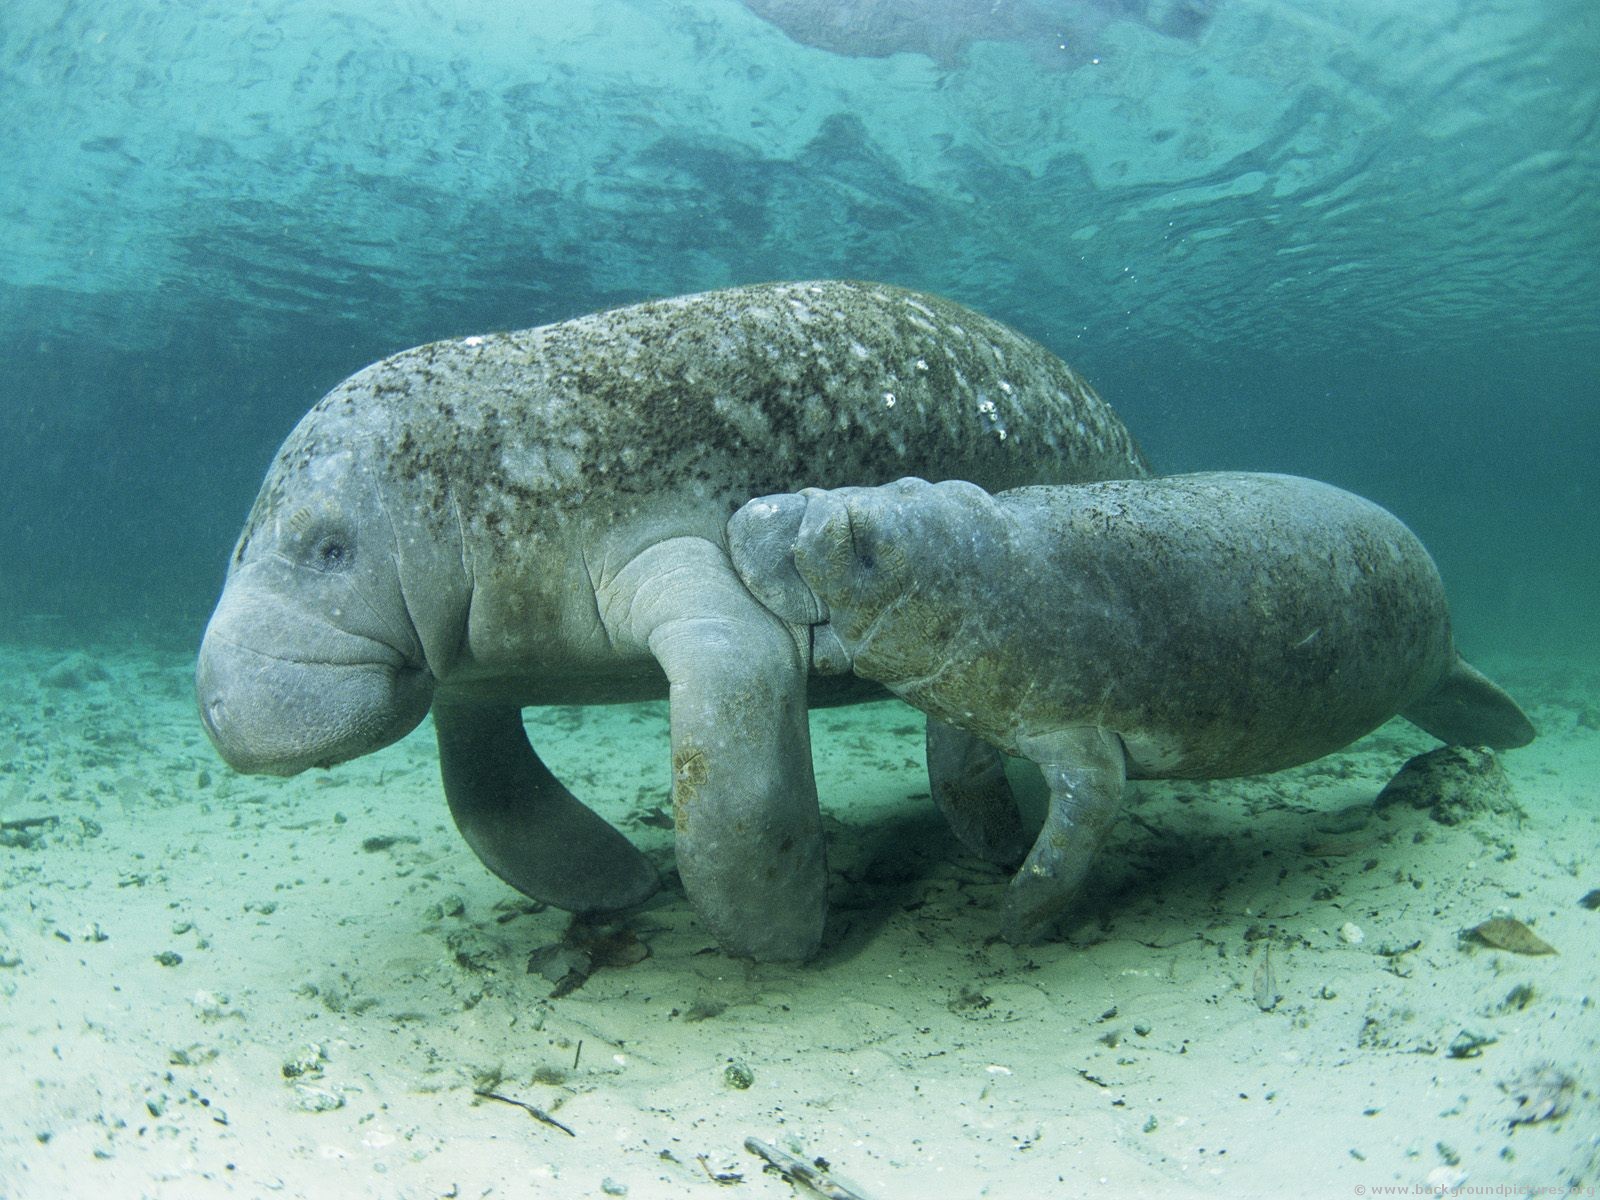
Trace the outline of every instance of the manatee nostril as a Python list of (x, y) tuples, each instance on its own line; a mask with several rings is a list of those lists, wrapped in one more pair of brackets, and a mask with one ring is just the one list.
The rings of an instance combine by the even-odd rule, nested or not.
[(847, 509), (849, 544), (854, 557), (855, 566), (860, 570), (871, 571), (876, 566), (875, 537), (875, 527), (872, 520), (855, 506), (851, 504)]

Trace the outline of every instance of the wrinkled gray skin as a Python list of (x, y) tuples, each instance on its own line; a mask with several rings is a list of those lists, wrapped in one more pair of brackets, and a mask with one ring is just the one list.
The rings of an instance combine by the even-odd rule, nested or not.
[[(1281, 475), (1216, 473), (1060, 487), (1029, 487), (992, 496), (971, 483), (908, 479), (876, 488), (813, 489), (751, 501), (730, 522), (730, 553), (749, 589), (787, 623), (809, 629), (816, 667), (880, 682), (930, 716), (928, 746), (934, 796), (967, 847), (1000, 863), (1026, 858), (1008, 890), (1002, 926), (1007, 939), (1023, 943), (1044, 936), (1069, 906), (1115, 816), (1125, 778), (1226, 778), (1287, 768), (1343, 747), (1398, 713), (1445, 742), (1509, 748), (1529, 742), (1535, 731), (1512, 699), (1456, 655), (1442, 583), (1425, 549), (1401, 522), (1378, 506), (1328, 485)], [(975, 751), (973, 739), (1039, 764), (1050, 790), (1049, 816), (1030, 850), (996, 757)]]
[[(820, 943), (827, 879), (806, 725), (809, 647), (746, 592), (727, 560), (726, 520), (749, 496), (802, 486), (886, 481), (908, 473), (967, 476), (992, 486), (1144, 474), (1140, 452), (1110, 409), (1057, 357), (981, 315), (934, 297), (880, 285), (826, 282), (754, 286), (646, 304), (525, 331), (430, 344), (383, 360), (338, 385), (308, 413), (278, 453), (240, 539), (198, 659), (197, 692), (205, 724), (222, 757), (242, 771), (288, 774), (365, 755), (400, 738), (433, 709), (446, 794), (459, 829), (488, 867), (523, 893), (576, 912), (610, 911), (642, 901), (658, 884), (650, 863), (557, 781), (529, 747), (519, 714), (524, 705), (608, 703), (669, 696), (678, 866), (692, 901), (724, 948), (762, 959), (805, 959)], [(820, 680), (811, 701), (863, 696), (862, 684)]]

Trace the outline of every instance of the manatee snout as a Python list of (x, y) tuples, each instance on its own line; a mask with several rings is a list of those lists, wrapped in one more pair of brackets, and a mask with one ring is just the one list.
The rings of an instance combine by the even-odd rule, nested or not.
[(917, 478), (906, 478), (882, 487), (851, 487), (828, 490), (809, 488), (797, 493), (768, 496), (747, 503), (731, 520), (728, 529), (731, 559), (750, 591), (777, 616), (798, 626), (834, 622), (853, 628), (867, 623), (908, 586), (926, 541), (925, 526), (965, 499), (972, 485), (952, 482), (932, 484)]
[(951, 489), (968, 489), (973, 485), (951, 482), (935, 484), (910, 476), (887, 486), (804, 491), (808, 506), (796, 537), (794, 556), (799, 575), (831, 608), (848, 608), (858, 616), (869, 616), (902, 594), (922, 569), (924, 556), (939, 549), (927, 536), (930, 524), (938, 522), (952, 501)]
[[(850, 488), (829, 490), (813, 489), (762, 497), (745, 504), (728, 523), (729, 558), (749, 591), (775, 615), (796, 629), (809, 629), (810, 668), (822, 675), (841, 674), (851, 670), (853, 640), (895, 597), (902, 584), (904, 558), (898, 508), (893, 503), (883, 510), (878, 489)], [(901, 481), (929, 487), (919, 480)]]
[(244, 773), (286, 775), (355, 758), (397, 741), (420, 723), (432, 703), (433, 681), (428, 670), (409, 664), (399, 651), (374, 639), (323, 624), (270, 597), (226, 592), (203, 638), (196, 670), (196, 694), (203, 724), (218, 753), (234, 769)]
[(805, 517), (796, 533), (794, 556), (797, 571), (803, 580), (817, 592), (824, 606), (847, 600), (863, 572), (870, 573), (877, 565), (876, 546), (870, 542), (870, 517), (858, 511), (846, 489), (830, 492), (815, 492), (808, 497)]

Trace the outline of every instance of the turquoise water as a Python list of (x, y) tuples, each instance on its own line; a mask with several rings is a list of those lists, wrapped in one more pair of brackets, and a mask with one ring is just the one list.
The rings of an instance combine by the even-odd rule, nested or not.
[[(1528, 1196), (1596, 1182), (1596, 811), (1600, 710), (1600, 6), (1583, 0), (4, 0), (0, 18), (0, 1032), (14, 1067), (0, 1079), (0, 1197), (786, 1196), (797, 1193), (742, 1148), (755, 1135), (858, 1182), (861, 1196), (1351, 1196), (1475, 1187)], [(422, 341), (548, 323), (614, 305), (764, 279), (872, 278), (947, 295), (1035, 336), (1095, 383), (1164, 471), (1247, 468), (1313, 475), (1379, 500), (1413, 526), (1441, 563), (1462, 649), (1525, 705), (1541, 736), (1503, 759), (1503, 791), (1462, 824), (1373, 798), (1428, 738), (1399, 720), (1304, 768), (1241, 781), (1140, 782), (1101, 857), (1095, 898), (1058, 938), (1032, 948), (997, 941), (1005, 874), (960, 852), (929, 801), (919, 714), (892, 702), (813, 712), (812, 741), (832, 875), (825, 952), (805, 966), (742, 963), (718, 951), (675, 877), (667, 704), (529, 710), (530, 738), (555, 772), (651, 857), (667, 887), (625, 923), (634, 941), (568, 995), (534, 958), (572, 946), (567, 914), (523, 900), (483, 869), (447, 817), (431, 730), (337, 768), (286, 779), (238, 776), (220, 763), (195, 713), (193, 655), (240, 527), (276, 447), (318, 396), (367, 362)], [(1501, 953), (1471, 933), (1510, 917), (1557, 954)]]
[(0, 612), (12, 628), (129, 629), (175, 646), (191, 644), (217, 591), (226, 555), (272, 451), (302, 411), (336, 380), (381, 355), (431, 338), (548, 322), (621, 302), (773, 278), (870, 277), (943, 293), (1011, 323), (1053, 348), (1098, 384), (1162, 468), (1255, 467), (1314, 474), (1379, 499), (1416, 527), (1442, 563), (1467, 652), (1594, 653), (1600, 621), (1596, 459), (1600, 436), (1600, 18), (1591, 1), (1018, 0), (1005, 4), (887, 0), (563, 0), (562, 4), (250, 2), (67, 4), (13, 0), (0, 17), (3, 252), (0, 256)]

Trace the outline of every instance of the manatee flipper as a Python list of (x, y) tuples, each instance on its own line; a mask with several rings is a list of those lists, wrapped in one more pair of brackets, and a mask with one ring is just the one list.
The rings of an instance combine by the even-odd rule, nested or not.
[(771, 962), (809, 959), (820, 944), (826, 912), (827, 873), (807, 725), (807, 673), (793, 632), (748, 593), (721, 548), (703, 539), (683, 537), (654, 544), (628, 563), (605, 590), (617, 607), (622, 618), (608, 627), (615, 639), (646, 643), (668, 678), (677, 863), (687, 894), (711, 932), (729, 953)]
[(931, 795), (960, 843), (969, 852), (988, 861), (1014, 868), (1027, 853), (1029, 842), (998, 750), (971, 734), (929, 717), (926, 730), (926, 754)]
[(756, 598), (782, 620), (798, 627), (827, 621), (827, 609), (799, 574), (794, 558), (794, 545), (808, 506), (805, 494), (782, 493), (749, 500), (730, 519), (727, 529), (729, 559), (745, 585)]
[(444, 787), (452, 816), (464, 838), (489, 870), (523, 894), (575, 913), (611, 911), (637, 905), (656, 891), (660, 883), (654, 867), (626, 838), (571, 794), (538, 758), (528, 741), (517, 706), (436, 702), (433, 710)]
[(1406, 708), (1401, 716), (1448, 745), (1486, 746), (1496, 749), (1509, 749), (1528, 745), (1536, 735), (1534, 727), (1513, 699), (1497, 685), (1458, 655), (1442, 680), (1426, 695)]
[(1086, 876), (1091, 863), (1117, 815), (1126, 778), (1126, 757), (1120, 738), (1105, 729), (1080, 727), (1052, 734), (1018, 739), (1018, 750), (1040, 766), (1051, 794), (1045, 823), (1029, 855), (1007, 889), (1002, 920), (1002, 935), (1013, 944), (1026, 944), (1043, 938), (1070, 906)]

